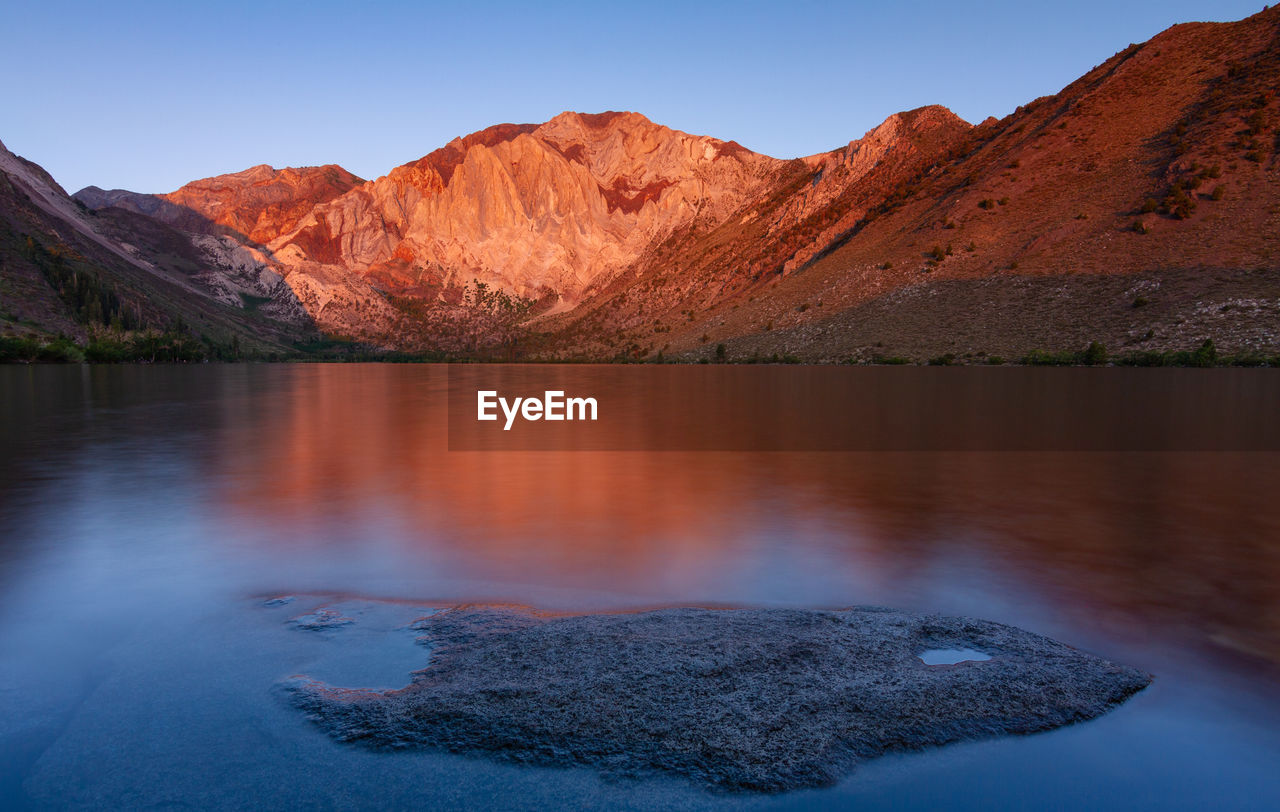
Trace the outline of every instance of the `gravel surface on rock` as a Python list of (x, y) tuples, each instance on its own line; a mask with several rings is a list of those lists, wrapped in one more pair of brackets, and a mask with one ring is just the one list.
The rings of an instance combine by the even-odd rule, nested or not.
[[(640, 613), (551, 616), (524, 609), (462, 606), (423, 618), (415, 624), (432, 650), (430, 662), (405, 688), (386, 692), (338, 688), (299, 675), (284, 683), (294, 702), (335, 738), (381, 748), (426, 747), (544, 765), (588, 765), (614, 777), (672, 773), (723, 790), (779, 791), (832, 784), (864, 760), (888, 753), (1008, 734), (1025, 734), (1086, 720), (1108, 711), (1150, 683), (1150, 675), (1014, 627), (982, 620), (867, 608), (840, 611), (667, 609)], [(927, 649), (973, 649), (991, 656), (989, 660), (928, 667), (918, 656)]]

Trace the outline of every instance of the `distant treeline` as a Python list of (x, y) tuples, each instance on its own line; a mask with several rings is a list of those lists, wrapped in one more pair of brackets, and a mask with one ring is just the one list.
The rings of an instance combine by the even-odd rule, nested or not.
[[(271, 352), (243, 351), (236, 336), (228, 342), (213, 341), (204, 336), (192, 336), (179, 319), (175, 330), (135, 332), (98, 331), (87, 344), (79, 344), (64, 335), (51, 339), (0, 337), (0, 363), (185, 363), (246, 361), (257, 362), (419, 363), (482, 363), (505, 362), (509, 359), (467, 356), (440, 352), (403, 352), (382, 350), (345, 339), (324, 338), (294, 345), (291, 349)], [(927, 364), (937, 366), (966, 365), (1085, 366), (1172, 367), (1225, 367), (1229, 366), (1280, 367), (1280, 354), (1219, 354), (1211, 340), (1190, 351), (1140, 352), (1110, 356), (1097, 341), (1084, 350), (1056, 352), (1034, 351), (1012, 362), (997, 356), (956, 357), (950, 354), (920, 361), (898, 356), (877, 356), (870, 361), (848, 360), (845, 364), (874, 365)], [(706, 358), (695, 360), (656, 357), (647, 360), (615, 359), (612, 363), (652, 364), (675, 363), (803, 364), (795, 355), (755, 355), (745, 358), (730, 358), (718, 345), (714, 360)], [(523, 363), (611, 363), (607, 360), (547, 357)]]
[(1193, 350), (1167, 351), (1163, 352), (1139, 351), (1110, 355), (1102, 344), (1093, 341), (1084, 351), (1051, 353), (1036, 351), (1023, 358), (1021, 362), (1028, 365), (1098, 365), (1105, 364), (1134, 367), (1214, 367), (1227, 366), (1280, 367), (1280, 354), (1251, 353), (1229, 354), (1219, 354), (1212, 339), (1206, 339), (1200, 346)]
[(0, 363), (184, 363), (243, 360), (236, 339), (226, 344), (192, 336), (187, 333), (170, 330), (163, 332), (152, 331), (95, 335), (87, 344), (80, 344), (63, 335), (49, 340), (26, 337), (0, 337)]
[[(968, 365), (996, 365), (1015, 364), (1029, 366), (1105, 366), (1146, 367), (1280, 367), (1280, 354), (1253, 353), (1219, 354), (1212, 339), (1207, 339), (1195, 350), (1163, 351), (1134, 351), (1111, 355), (1100, 342), (1091, 342), (1089, 346), (1081, 350), (1052, 351), (1034, 350), (1018, 359), (1009, 360), (997, 355), (982, 353), (960, 356), (950, 353), (928, 359), (927, 364), (935, 366)], [(869, 363), (876, 365), (905, 365), (921, 363), (906, 357), (877, 355)], [(867, 363), (854, 358), (845, 362), (851, 364)]]

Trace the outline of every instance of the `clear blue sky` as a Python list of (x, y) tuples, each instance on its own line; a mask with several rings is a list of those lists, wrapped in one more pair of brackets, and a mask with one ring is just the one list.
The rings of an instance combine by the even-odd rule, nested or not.
[(831, 149), (861, 135), (893, 112), (938, 102), (970, 121), (1002, 116), (1035, 97), (1053, 93), (1130, 43), (1144, 41), (1175, 22), (1238, 19), (1261, 10), (1263, 2), (1227, 0), (1152, 0), (1049, 2), (718, 3), (360, 2), (85, 2), (14, 0), (5, 8), (0, 141), (50, 171), (70, 192), (89, 184), (151, 192), (169, 191), (190, 180), (266, 163), (278, 166), (338, 163), (369, 179), (467, 133), (501, 121), (541, 122), (562, 111), (635, 110), (671, 127), (737, 141), (772, 156), (793, 157)]

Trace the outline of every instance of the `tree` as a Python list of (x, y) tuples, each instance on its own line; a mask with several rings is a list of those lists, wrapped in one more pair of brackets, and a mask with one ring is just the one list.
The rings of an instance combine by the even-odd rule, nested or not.
[(476, 351), (496, 346), (502, 348), (510, 356), (514, 357), (523, 330), (521, 324), (528, 316), (535, 303), (533, 299), (513, 295), (478, 280), (473, 280), (464, 290), (463, 305), (466, 309), (471, 335), (472, 350)]

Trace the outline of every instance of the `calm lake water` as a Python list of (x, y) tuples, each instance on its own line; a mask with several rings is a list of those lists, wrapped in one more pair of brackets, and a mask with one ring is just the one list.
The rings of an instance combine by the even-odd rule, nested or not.
[[(0, 807), (377, 808), (391, 806), (510, 808), (1140, 808), (1277, 808), (1280, 791), (1280, 452), (1074, 450), (1059, 437), (1049, 450), (774, 451), (449, 451), (446, 367), (381, 365), (213, 366), (0, 368)], [(865, 604), (978, 616), (1017, 625), (1156, 674), (1153, 686), (1099, 720), (1034, 736), (966, 744), (867, 763), (836, 787), (776, 796), (715, 796), (677, 779), (607, 782), (588, 769), (535, 769), (431, 752), (376, 753), (331, 742), (286, 703), (274, 686), (296, 672), (355, 687), (399, 687), (428, 657), (404, 625), (430, 609), (466, 601), (520, 603), (548, 609), (595, 610), (675, 605), (840, 607)], [(1203, 387), (1205, 374), (1256, 399), (1259, 414), (1280, 414), (1268, 370), (1184, 370), (1177, 386)], [(1015, 385), (1032, 370), (848, 370), (850, 376), (982, 374), (982, 390)], [(330, 632), (304, 631), (288, 621), (326, 605), (358, 621)], [(1108, 378), (1108, 392), (1143, 391), (1146, 370), (1074, 370)], [(787, 386), (792, 370), (753, 368), (765, 388)], [(288, 605), (265, 606), (265, 597), (297, 595)]]

